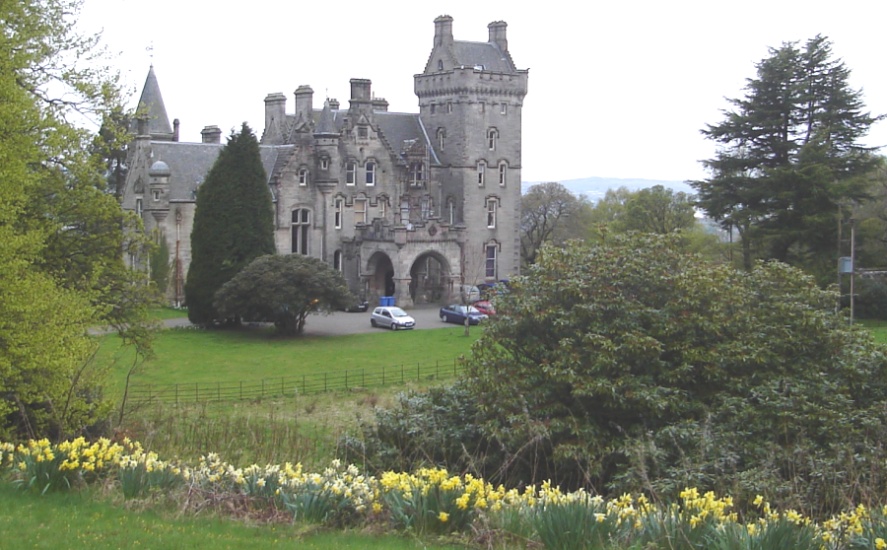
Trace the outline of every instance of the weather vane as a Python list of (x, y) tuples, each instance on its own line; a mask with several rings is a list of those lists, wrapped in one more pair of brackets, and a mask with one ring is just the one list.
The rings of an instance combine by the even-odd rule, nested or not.
[(148, 53), (149, 55), (151, 66), (153, 66), (153, 50), (154, 52), (153, 40), (145, 49)]

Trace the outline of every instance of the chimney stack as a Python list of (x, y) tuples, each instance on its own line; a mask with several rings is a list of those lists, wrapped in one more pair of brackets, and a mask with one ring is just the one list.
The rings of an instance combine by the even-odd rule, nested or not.
[(434, 20), (435, 26), (434, 46), (450, 46), (454, 43), (452, 28), (453, 18), (448, 15), (443, 15), (438, 17)]
[(202, 143), (207, 144), (219, 144), (221, 141), (221, 136), (222, 132), (220, 128), (214, 124), (210, 126), (206, 126), (201, 132), (202, 139)]
[(507, 23), (503, 21), (496, 21), (491, 23), (488, 25), (489, 33), (489, 42), (494, 43), (504, 52), (508, 52), (508, 48), (506, 35)]

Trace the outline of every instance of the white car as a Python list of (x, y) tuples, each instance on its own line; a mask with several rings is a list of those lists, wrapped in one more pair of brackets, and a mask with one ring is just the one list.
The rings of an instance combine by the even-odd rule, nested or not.
[(382, 306), (374, 309), (371, 315), (371, 326), (376, 327), (386, 327), (392, 330), (405, 329), (411, 329), (415, 327), (415, 319), (408, 314), (401, 308), (392, 306)]

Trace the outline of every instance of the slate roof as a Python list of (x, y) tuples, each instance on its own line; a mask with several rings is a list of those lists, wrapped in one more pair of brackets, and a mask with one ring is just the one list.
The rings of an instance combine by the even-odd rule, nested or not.
[(138, 109), (146, 109), (145, 113), (148, 118), (148, 134), (155, 136), (172, 135), (173, 131), (165, 107), (153, 66), (151, 64), (138, 104)]
[[(189, 143), (162, 141), (152, 141), (151, 145), (154, 161), (162, 161), (169, 166), (170, 173), (169, 188), (169, 197), (171, 202), (193, 202), (196, 198), (197, 187), (202, 183), (219, 154), (224, 144)], [(294, 146), (260, 146), (260, 154), (262, 163), (270, 182), (271, 177), (279, 158), (285, 158), (292, 150)]]
[(487, 42), (454, 41), (452, 51), (455, 57), (456, 64), (466, 67), (482, 66), (484, 71), (503, 73), (512, 73), (516, 71), (509, 54), (501, 50), (495, 43)]

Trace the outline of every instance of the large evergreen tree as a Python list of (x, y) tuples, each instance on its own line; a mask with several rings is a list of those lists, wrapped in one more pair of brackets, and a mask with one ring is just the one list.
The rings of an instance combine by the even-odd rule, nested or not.
[(865, 197), (859, 177), (869, 171), (873, 164), (872, 149), (861, 146), (860, 141), (878, 118), (865, 111), (861, 92), (850, 87), (848, 81), (850, 71), (841, 60), (833, 58), (830, 40), (817, 35), (800, 48), (794, 43), (783, 44), (758, 64), (756, 78), (748, 79), (744, 98), (730, 100), (734, 109), (725, 111), (724, 121), (703, 130), (703, 135), (721, 145), (714, 158), (703, 161), (712, 177), (692, 183), (698, 193), (698, 204), (726, 229), (738, 231), (742, 243), (744, 266), (749, 270), (755, 257), (773, 258), (809, 268), (816, 272), (831, 270), (836, 241), (836, 216), (842, 206)]
[(253, 260), (262, 255), (275, 253), (272, 200), (256, 137), (245, 122), (239, 134), (233, 132), (198, 192), (191, 241), (192, 258), (185, 285), (186, 302), (190, 321), (205, 325), (222, 320), (213, 305), (214, 294)]

